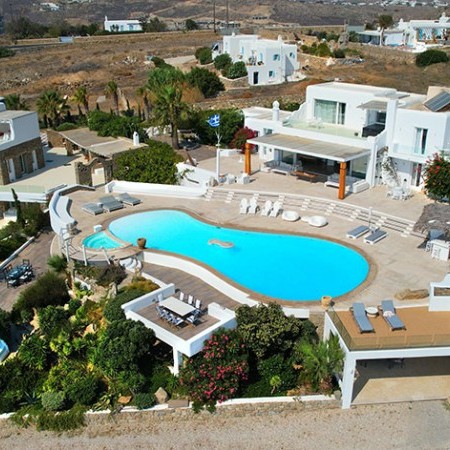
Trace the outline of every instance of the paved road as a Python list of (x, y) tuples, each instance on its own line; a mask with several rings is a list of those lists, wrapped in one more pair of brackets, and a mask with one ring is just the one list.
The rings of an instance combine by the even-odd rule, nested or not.
[[(50, 247), (54, 234), (52, 231), (45, 231), (16, 258), (11, 264), (14, 265), (20, 262), (24, 258), (29, 259), (34, 269), (36, 276), (38, 276), (47, 271), (47, 261), (50, 255)], [(20, 291), (26, 288), (28, 284), (25, 284), (16, 288), (7, 288), (6, 283), (1, 281), (0, 286), (0, 308), (6, 310), (11, 310), (13, 305), (17, 298)]]

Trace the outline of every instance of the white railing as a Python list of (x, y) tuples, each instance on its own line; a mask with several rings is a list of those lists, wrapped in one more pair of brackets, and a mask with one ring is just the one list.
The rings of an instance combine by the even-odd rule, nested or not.
[(192, 187), (173, 185), (171, 185), (130, 182), (126, 181), (114, 180), (105, 185), (105, 192), (109, 193), (116, 192), (122, 193), (125, 192), (132, 194), (155, 196), (163, 196), (184, 198), (201, 198), (206, 192), (206, 188), (202, 187)]

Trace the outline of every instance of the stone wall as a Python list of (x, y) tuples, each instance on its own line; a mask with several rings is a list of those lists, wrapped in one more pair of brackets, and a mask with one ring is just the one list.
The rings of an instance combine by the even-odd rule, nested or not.
[[(33, 173), (33, 159), (32, 152), (35, 151), (36, 153), (37, 164), (38, 168), (44, 167), (45, 163), (41, 140), (40, 137), (24, 143), (22, 143), (0, 152), (0, 185), (5, 185), (11, 182), (8, 171), (7, 160), (12, 158), (14, 166), (16, 179), (20, 179), (24, 173)], [(23, 171), (20, 157), (23, 156), (24, 169)]]
[(351, 49), (359, 51), (363, 56), (369, 56), (381, 62), (386, 63), (399, 63), (414, 64), (415, 62), (416, 54), (406, 51), (390, 47), (382, 46), (365, 45), (358, 43), (348, 43), (347, 47)]
[(93, 158), (86, 164), (80, 162), (76, 162), (75, 167), (76, 183), (81, 185), (92, 186), (93, 183), (92, 178), (92, 170), (99, 164), (103, 166), (105, 179), (105, 183), (109, 183), (112, 179), (112, 173), (113, 161), (109, 159)]
[(64, 145), (64, 139), (61, 135), (60, 133), (50, 129), (47, 129), (46, 131), (48, 139), (49, 144), (53, 147), (63, 147)]

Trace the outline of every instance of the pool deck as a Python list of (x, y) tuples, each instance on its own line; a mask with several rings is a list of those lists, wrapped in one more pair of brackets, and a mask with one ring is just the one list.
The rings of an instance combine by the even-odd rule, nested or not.
[[(357, 249), (367, 257), (371, 264), (370, 281), (343, 297), (336, 299), (335, 309), (348, 309), (354, 301), (361, 301), (368, 305), (377, 306), (382, 299), (393, 298), (394, 294), (405, 289), (427, 289), (430, 281), (441, 280), (449, 269), (448, 262), (431, 259), (430, 254), (419, 248), (423, 242), (422, 238), (413, 236), (403, 237), (397, 231), (389, 231), (386, 238), (374, 245), (365, 244), (362, 238), (352, 240), (345, 238), (346, 232), (364, 222), (331, 215), (327, 217), (329, 224), (322, 228), (314, 228), (302, 221), (292, 222), (283, 221), (280, 217), (274, 218), (239, 214), (239, 202), (235, 200), (227, 203), (222, 196), (211, 200), (147, 196), (141, 195), (142, 203), (134, 207), (128, 206), (121, 210), (94, 216), (85, 213), (81, 208), (84, 203), (96, 201), (104, 194), (102, 188), (94, 192), (78, 191), (69, 195), (72, 200), (70, 212), (77, 220), (81, 233), (75, 236), (73, 241), (75, 245), (80, 245), (85, 236), (93, 233), (93, 226), (99, 224), (106, 227), (110, 221), (127, 214), (149, 210), (171, 208), (183, 210), (195, 215), (199, 219), (226, 226), (275, 232), (283, 232), (321, 237), (336, 240)], [(323, 183), (314, 183), (298, 180), (294, 177), (258, 172), (252, 175), (252, 182), (247, 185), (222, 185), (220, 189), (249, 191), (249, 197), (253, 191), (302, 194), (337, 201), (337, 189), (324, 187)], [(386, 186), (380, 186), (355, 195), (349, 195), (343, 202), (349, 203), (415, 221), (421, 213), (423, 206), (430, 202), (422, 193), (416, 193), (408, 201), (397, 201), (386, 198)], [(321, 306), (316, 302), (288, 302), (294, 307), (307, 307), (314, 311), (321, 311)], [(427, 305), (428, 298), (420, 300), (396, 301), (398, 305)], [(240, 164), (237, 156), (226, 161), (236, 174), (236, 165)], [(121, 250), (119, 257), (123, 257), (127, 252), (131, 254), (136, 253), (137, 248), (132, 246)], [(215, 160), (206, 159), (201, 162), (203, 168), (211, 168)], [(227, 171), (225, 161), (221, 166)], [(307, 210), (308, 215), (315, 214)], [(169, 272), (174, 269), (163, 269)], [(301, 216), (305, 211), (299, 211)], [(285, 263), (292, 264), (292, 260)]]

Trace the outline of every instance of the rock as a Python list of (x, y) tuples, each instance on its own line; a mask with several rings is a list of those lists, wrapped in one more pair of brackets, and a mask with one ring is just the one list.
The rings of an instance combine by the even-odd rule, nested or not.
[(155, 397), (158, 404), (163, 404), (168, 402), (169, 397), (166, 391), (161, 387), (155, 392)]
[(118, 403), (123, 404), (121, 405), (126, 405), (131, 402), (132, 396), (120, 396), (118, 399)]

